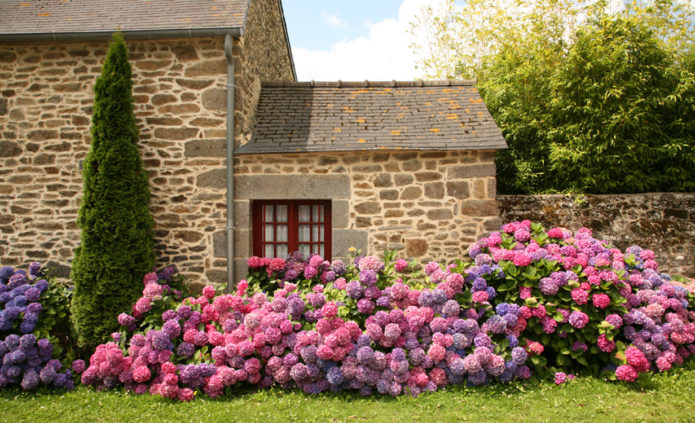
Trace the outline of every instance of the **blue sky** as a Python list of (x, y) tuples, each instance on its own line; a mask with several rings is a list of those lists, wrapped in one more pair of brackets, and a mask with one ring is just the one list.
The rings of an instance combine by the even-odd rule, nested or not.
[(297, 47), (327, 50), (333, 43), (367, 35), (372, 24), (388, 18), (398, 19), (398, 11), (403, 0), (375, 0), (369, 1), (363, 0), (341, 1), (299, 0), (283, 0), (283, 6), (291, 44)]
[(413, 40), (408, 31), (410, 23), (419, 12), (423, 5), (441, 3), (445, 0), (354, 0), (350, 1), (282, 0), (283, 6), (295, 64), (299, 80), (394, 80), (412, 80), (422, 76), (415, 67), (416, 58), (410, 46)]

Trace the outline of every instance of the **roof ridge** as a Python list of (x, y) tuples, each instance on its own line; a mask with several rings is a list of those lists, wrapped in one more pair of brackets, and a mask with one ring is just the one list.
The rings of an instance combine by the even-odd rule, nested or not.
[(358, 88), (381, 87), (419, 87), (442, 86), (476, 86), (477, 80), (448, 80), (423, 80), (401, 81), (391, 80), (393, 81), (372, 81), (368, 80), (360, 81), (300, 81), (263, 81), (261, 86), (271, 88), (309, 87), (326, 88)]

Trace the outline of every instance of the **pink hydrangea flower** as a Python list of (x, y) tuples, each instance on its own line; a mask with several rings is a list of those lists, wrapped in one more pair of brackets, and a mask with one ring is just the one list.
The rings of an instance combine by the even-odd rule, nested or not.
[(609, 296), (607, 294), (601, 293), (596, 293), (598, 294), (593, 294), (592, 298), (592, 302), (594, 306), (600, 309), (604, 309), (609, 306), (611, 301)]

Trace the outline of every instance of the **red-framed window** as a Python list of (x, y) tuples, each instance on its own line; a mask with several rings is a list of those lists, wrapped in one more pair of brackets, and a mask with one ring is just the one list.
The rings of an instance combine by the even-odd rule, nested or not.
[(253, 202), (253, 255), (264, 257), (287, 257), (290, 252), (299, 251), (306, 257), (312, 254), (318, 254), (328, 260), (331, 258), (331, 200), (258, 200)]

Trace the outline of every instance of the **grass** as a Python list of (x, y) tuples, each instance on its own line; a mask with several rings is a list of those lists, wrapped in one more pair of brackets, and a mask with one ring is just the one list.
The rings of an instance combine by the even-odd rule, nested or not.
[(376, 396), (365, 398), (355, 394), (327, 394), (309, 396), (297, 391), (274, 389), (259, 391), (246, 390), (215, 399), (200, 397), (189, 403), (182, 403), (148, 395), (133, 395), (120, 390), (101, 392), (82, 386), (70, 392), (43, 391), (28, 393), (13, 389), (0, 391), (0, 422), (184, 422), (242, 421), (247, 422), (429, 422), (502, 421), (519, 422), (529, 421), (538, 422), (566, 421), (573, 422), (652, 422), (695, 421), (695, 408), (692, 399), (695, 394), (695, 367), (692, 362), (688, 366), (663, 374), (643, 376), (637, 383), (630, 385), (586, 377), (558, 387), (548, 382), (539, 384), (519, 383), (478, 388), (451, 387), (443, 391), (414, 398), (406, 396), (395, 398)]

